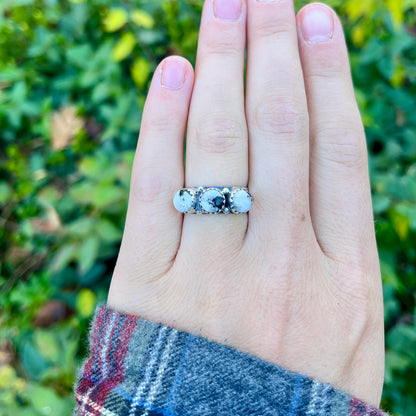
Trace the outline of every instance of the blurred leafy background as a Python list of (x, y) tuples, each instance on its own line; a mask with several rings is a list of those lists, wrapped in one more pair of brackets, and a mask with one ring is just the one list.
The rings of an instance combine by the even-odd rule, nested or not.
[[(0, 416), (31, 415), (70, 415), (73, 407), (72, 388), (76, 368), (85, 352), (88, 323), (97, 302), (104, 301), (121, 239), (128, 195), (129, 177), (140, 124), (142, 108), (151, 76), (158, 62), (169, 54), (181, 54), (194, 64), (202, 0), (132, 0), (120, 2), (105, 0), (1, 0), (0, 5), (0, 223)], [(384, 286), (387, 358), (383, 407), (395, 415), (416, 415), (416, 251), (416, 0), (330, 0), (329, 4), (337, 10), (345, 26), (357, 96), (367, 133), (377, 234)], [(297, 9), (307, 2), (297, 1)]]

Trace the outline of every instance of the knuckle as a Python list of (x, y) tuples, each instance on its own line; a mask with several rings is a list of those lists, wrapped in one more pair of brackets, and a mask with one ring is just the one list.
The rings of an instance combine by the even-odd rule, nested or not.
[(339, 166), (350, 169), (355, 168), (362, 168), (366, 165), (367, 155), (365, 140), (362, 133), (357, 133), (354, 129), (348, 128), (342, 128), (335, 126), (327, 126), (317, 132), (317, 137), (319, 141), (320, 155), (324, 160)]
[(170, 133), (178, 130), (178, 122), (174, 120), (179, 118), (172, 115), (172, 116), (157, 117), (153, 117), (150, 119), (143, 119), (140, 129), (140, 136), (146, 136), (152, 134), (159, 134)]
[(337, 82), (341, 79), (347, 78), (346, 79), (350, 78), (350, 68), (349, 64), (345, 62), (345, 59), (341, 59), (336, 57), (336, 56), (331, 59), (328, 58), (328, 54), (316, 53), (314, 56), (314, 60), (313, 65), (308, 72), (309, 83), (310, 82), (320, 81), (325, 82)]
[(242, 53), (241, 46), (239, 39), (235, 36), (230, 35), (219, 32), (220, 36), (214, 36), (206, 41), (204, 45), (204, 51), (209, 55), (223, 55), (227, 57), (234, 57)]
[(326, 67), (324, 61), (320, 65), (316, 63), (316, 68), (311, 69), (307, 75), (307, 82), (311, 84), (318, 85), (324, 84), (329, 87), (331, 86), (327, 84), (335, 85), (336, 87), (336, 83), (339, 82), (339, 79), (345, 78), (345, 69), (340, 68), (336, 68), (333, 64), (328, 64)]
[(308, 116), (306, 111), (304, 111), (304, 105), (291, 98), (285, 98), (273, 96), (264, 98), (255, 110), (253, 123), (255, 128), (263, 134), (287, 136), (297, 136), (301, 133), (306, 132), (308, 125)]
[(196, 143), (205, 151), (209, 153), (219, 154), (228, 153), (236, 153), (240, 151), (244, 141), (242, 139), (245, 134), (241, 125), (230, 117), (225, 117), (218, 115), (207, 116), (205, 120), (199, 122), (195, 131)]
[(261, 39), (273, 38), (277, 37), (281, 35), (286, 35), (294, 30), (294, 25), (291, 19), (283, 19), (281, 18), (277, 20), (269, 17), (271, 16), (267, 16), (260, 22), (256, 25), (255, 30), (256, 35)]
[(371, 296), (364, 294), (363, 296), (357, 297), (347, 304), (348, 311), (344, 312), (343, 321), (345, 330), (349, 335), (349, 340), (351, 345), (359, 345), (362, 341), (363, 338), (375, 333), (380, 327), (382, 320), (377, 312), (381, 309), (373, 306), (375, 304), (371, 300)]
[[(369, 283), (369, 280), (375, 280), (374, 276), (369, 276), (371, 273), (370, 269), (366, 270), (366, 268), (354, 262), (350, 262), (342, 267), (346, 270), (336, 277), (338, 284), (334, 287), (337, 299), (341, 296), (343, 307), (342, 322), (349, 331), (350, 339), (353, 343), (358, 343), (364, 336), (379, 330), (384, 321), (381, 288)], [(348, 274), (345, 273), (348, 268)]]
[(257, 11), (258, 20), (255, 24), (254, 31), (256, 37), (263, 38), (273, 37), (280, 34), (295, 32), (295, 24), (293, 18), (293, 13), (292, 6), (290, 1), (278, 1), (272, 9), (266, 8), (262, 10), (261, 4)]

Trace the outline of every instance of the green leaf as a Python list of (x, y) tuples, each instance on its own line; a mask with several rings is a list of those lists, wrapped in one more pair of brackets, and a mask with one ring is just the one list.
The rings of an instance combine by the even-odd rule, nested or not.
[(122, 235), (122, 231), (116, 226), (111, 222), (105, 219), (100, 219), (97, 223), (95, 228), (98, 234), (102, 240), (109, 243), (118, 242), (121, 240)]
[(132, 52), (137, 42), (136, 37), (130, 32), (125, 32), (121, 37), (114, 47), (112, 55), (113, 60), (117, 62), (121, 61), (128, 57)]
[(77, 364), (76, 354), (79, 346), (79, 336), (70, 338), (68, 337), (65, 342), (65, 348), (63, 352), (62, 362), (62, 366), (64, 371), (73, 376), (68, 381), (69, 386), (72, 386), (75, 378), (75, 374), (73, 369)]
[(409, 233), (410, 227), (410, 222), (409, 218), (405, 215), (404, 215), (396, 209), (392, 211), (390, 215), (393, 226), (397, 233), (399, 237), (402, 241), (406, 239)]
[(391, 80), (394, 74), (395, 69), (393, 60), (391, 56), (384, 56), (377, 61), (377, 66), (380, 72), (387, 80)]
[(91, 57), (93, 54), (93, 52), (90, 44), (83, 44), (81, 45), (77, 45), (70, 48), (66, 51), (66, 55), (69, 62), (80, 68), (85, 68), (89, 65)]
[(95, 187), (93, 182), (89, 181), (84, 181), (76, 183), (71, 187), (69, 193), (72, 199), (80, 203), (87, 204), (87, 203), (91, 203), (92, 199), (92, 194), (94, 190)]
[(124, 190), (118, 186), (113, 185), (109, 184), (100, 184), (94, 188), (92, 192), (92, 203), (98, 208), (103, 208), (107, 206), (120, 201), (125, 195)]
[(410, 358), (394, 350), (386, 351), (385, 364), (385, 384), (387, 385), (393, 383), (395, 379), (394, 374), (395, 371), (403, 371), (408, 367), (411, 362)]
[(66, 400), (58, 396), (58, 395), (53, 389), (42, 386), (34, 383), (30, 383), (27, 389), (27, 393), (31, 403), (32, 403), (33, 407), (40, 415), (50, 416), (68, 414), (69, 404), (68, 400)]
[(43, 330), (38, 330), (34, 335), (34, 339), (35, 345), (42, 356), (52, 363), (59, 364), (60, 357), (62, 353), (58, 340), (55, 334), (49, 331)]
[(12, 101), (13, 101), (20, 104), (26, 97), (27, 93), (27, 86), (25, 82), (23, 81), (18, 81), (14, 86), (11, 92), (11, 97)]
[(147, 45), (154, 45), (158, 43), (163, 42), (165, 38), (164, 32), (161, 30), (155, 29), (151, 29), (149, 30), (143, 30), (138, 33), (139, 41), (140, 44)]
[(93, 234), (84, 240), (80, 248), (79, 255), (79, 260), (80, 273), (84, 273), (90, 269), (96, 260), (98, 255), (99, 247), (100, 245), (98, 237)]
[(380, 264), (382, 277), (383, 281), (384, 284), (388, 284), (392, 286), (397, 290), (398, 290), (402, 287), (400, 280), (396, 274), (394, 269), (391, 265), (386, 262), (382, 260), (380, 260)]
[(106, 155), (102, 152), (98, 152), (92, 157), (86, 157), (81, 161), (79, 165), (79, 169), (83, 174), (94, 182), (113, 181), (117, 178), (117, 165)]
[(386, 356), (386, 366), (390, 371), (399, 370), (403, 370), (408, 366), (410, 361), (411, 361), (410, 357), (405, 356), (395, 351), (387, 351)]
[(23, 366), (25, 370), (32, 379), (37, 380), (41, 377), (43, 372), (48, 369), (50, 365), (46, 359), (40, 353), (29, 341), (24, 341), (21, 348), (21, 361)]
[(104, 26), (104, 30), (107, 32), (114, 32), (118, 30), (124, 26), (127, 23), (128, 19), (128, 15), (126, 11), (126, 10), (119, 8), (111, 8), (103, 21)]
[(51, 265), (51, 269), (54, 273), (61, 271), (65, 267), (73, 260), (76, 258), (78, 251), (78, 245), (74, 243), (68, 243), (61, 247), (60, 247), (54, 255)]
[(95, 86), (93, 90), (91, 98), (94, 103), (99, 103), (105, 100), (109, 97), (110, 93), (110, 87), (107, 82), (102, 82)]
[(93, 218), (89, 217), (82, 217), (70, 223), (65, 226), (66, 231), (71, 235), (76, 236), (85, 236), (89, 235), (92, 231), (95, 225), (97, 220)]
[(389, 196), (380, 194), (374, 194), (372, 195), (373, 209), (374, 213), (377, 214), (384, 213), (390, 207), (391, 203), (391, 199)]
[(390, 320), (397, 316), (400, 311), (400, 305), (398, 301), (395, 296), (396, 291), (395, 288), (387, 284), (384, 284), (383, 287), (384, 307), (385, 322), (390, 322)]
[(138, 87), (143, 88), (146, 83), (149, 77), (151, 70), (151, 69), (150, 65), (148, 61), (142, 58), (139, 58), (135, 60), (131, 69), (132, 76), (134, 81)]
[(416, 359), (416, 327), (412, 325), (406, 325), (402, 324), (394, 327), (389, 333), (387, 337), (387, 346), (390, 348), (394, 348), (394, 350), (401, 353), (406, 356)]
[(2, 181), (1, 183), (0, 181), (0, 204), (4, 204), (8, 201), (11, 196), (11, 191), (10, 187), (7, 183)]
[(144, 11), (139, 9), (135, 9), (131, 14), (131, 17), (132, 21), (138, 25), (148, 29), (152, 28), (154, 25), (154, 20), (152, 16)]
[(87, 318), (91, 316), (95, 308), (96, 304), (96, 297), (94, 293), (89, 289), (82, 289), (79, 293), (77, 297), (76, 303), (76, 307), (77, 311), (82, 317)]
[(361, 52), (360, 59), (362, 64), (367, 64), (379, 61), (384, 55), (384, 45), (377, 40), (374, 39), (369, 42), (366, 46), (362, 53)]
[(100, 280), (102, 281), (105, 274), (106, 268), (106, 266), (101, 262), (97, 263), (95, 263), (86, 273), (79, 276), (79, 282), (82, 286), (86, 286), (90, 287), (95, 284), (97, 284)]

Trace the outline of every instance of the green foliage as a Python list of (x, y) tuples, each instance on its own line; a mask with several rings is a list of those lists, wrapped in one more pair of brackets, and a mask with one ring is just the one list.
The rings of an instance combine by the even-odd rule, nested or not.
[[(416, 115), (414, 111), (416, 100), (416, 58), (414, 29), (415, 25), (414, 2), (400, 2), (385, 1), (386, 8), (379, 7), (379, 2), (360, 2), (369, 4), (369, 8), (358, 16), (358, 20), (347, 34), (350, 44), (350, 55), (357, 95), (366, 129), (368, 146), (370, 151), (370, 171), (372, 183), (376, 230), (384, 286), (385, 304), (386, 344), (387, 353), (383, 405), (397, 415), (416, 414), (416, 326), (415, 321), (416, 267)], [(352, 15), (354, 11), (348, 11), (348, 1), (344, 9)]]
[[(129, 180), (144, 101), (152, 72), (165, 55), (180, 54), (194, 63), (202, 1), (166, 0), (130, 0), (119, 3), (108, 0), (14, 0), (0, 4), (0, 140), (3, 151), (0, 157), (0, 260), (1, 316), (0, 339), (0, 416), (19, 415), (69, 415), (73, 406), (71, 390), (76, 368), (85, 352), (85, 339), (89, 321), (97, 301), (104, 301), (121, 238), (128, 195)], [(415, 6), (413, 0), (330, 0), (329, 4), (339, 12), (345, 26), (357, 96), (367, 133), (377, 235), (384, 283), (387, 357), (383, 405), (396, 415), (416, 415), (416, 328), (415, 324), (416, 266), (416, 91)], [(298, 8), (307, 2), (297, 1)]]

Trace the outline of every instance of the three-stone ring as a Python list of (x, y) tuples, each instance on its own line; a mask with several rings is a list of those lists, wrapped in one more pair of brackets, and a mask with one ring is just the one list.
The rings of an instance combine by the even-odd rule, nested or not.
[(174, 196), (173, 203), (176, 209), (181, 213), (202, 214), (240, 214), (247, 213), (251, 208), (253, 201), (252, 197), (246, 187), (225, 187), (211, 186), (207, 187), (184, 188), (179, 190)]

